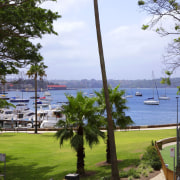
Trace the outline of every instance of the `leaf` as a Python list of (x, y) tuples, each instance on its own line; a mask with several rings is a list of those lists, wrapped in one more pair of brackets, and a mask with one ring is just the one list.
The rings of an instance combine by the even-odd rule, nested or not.
[(150, 25), (143, 25), (142, 28), (142, 30), (146, 30), (149, 26)]
[(139, 0), (138, 3), (139, 6), (146, 4), (145, 3), (143, 0)]

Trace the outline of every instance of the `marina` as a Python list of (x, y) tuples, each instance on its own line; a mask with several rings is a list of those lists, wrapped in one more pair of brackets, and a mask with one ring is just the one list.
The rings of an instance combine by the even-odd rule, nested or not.
[[(152, 95), (152, 89), (145, 88), (139, 89), (143, 96), (135, 96), (137, 90), (130, 88), (133, 96), (132, 98), (126, 98), (126, 106), (130, 108), (125, 111), (126, 115), (130, 116), (134, 122), (133, 126), (157, 125), (170, 124), (176, 123), (177, 113), (177, 88), (167, 88), (166, 93), (169, 98), (168, 100), (163, 100), (159, 99), (159, 106), (154, 106), (144, 104), (145, 99), (146, 99)], [(45, 97), (43, 92), (38, 92), (39, 98), (38, 102), (42, 102), (39, 100), (44, 100), (43, 105), (38, 104), (38, 112), (43, 109), (44, 111), (48, 112), (49, 109), (53, 107), (61, 107), (61, 105), (67, 103), (67, 100), (65, 94), (71, 95), (75, 97), (77, 92), (80, 91), (86, 96), (93, 97), (92, 95), (94, 91), (99, 91), (102, 89), (98, 88), (99, 89), (85, 89), (63, 90), (51, 90), (50, 95)], [(34, 96), (34, 92), (24, 92), (23, 95), (24, 98), (30, 100), (26, 104), (29, 109), (25, 114), (21, 116), (21, 123), (26, 125), (33, 126), (32, 119), (34, 120), (34, 114), (35, 110), (34, 105), (34, 99), (30, 98)], [(14, 91), (10, 91), (5, 95), (11, 99), (11, 97), (20, 96), (22, 92)], [(17, 120), (17, 115), (13, 117), (13, 122), (17, 125), (20, 120)], [(12, 120), (12, 116), (6, 119), (6, 124), (11, 124)], [(164, 89), (159, 88), (158, 91), (160, 95), (164, 93)], [(42, 123), (42, 115), (40, 121), (40, 115), (38, 115), (38, 119), (39, 123)], [(47, 121), (47, 117), (45, 115), (43, 119)], [(129, 89), (122, 89), (126, 91), (129, 91)], [(21, 104), (15, 102), (14, 105)], [(2, 117), (0, 121), (2, 127)], [(58, 121), (56, 117), (54, 122)], [(28, 117), (28, 112), (30, 113)], [(32, 115), (30, 112), (33, 112)]]

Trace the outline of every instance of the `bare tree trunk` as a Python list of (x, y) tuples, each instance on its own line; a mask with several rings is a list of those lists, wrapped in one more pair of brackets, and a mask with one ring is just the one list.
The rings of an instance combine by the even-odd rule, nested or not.
[(35, 132), (37, 135), (37, 73), (36, 71), (35, 78)]
[(103, 50), (102, 43), (100, 26), (99, 17), (98, 5), (97, 0), (94, 0), (94, 4), (95, 18), (97, 34), (97, 38), (99, 50), (99, 55), (100, 59), (101, 69), (102, 74), (103, 84), (105, 95), (106, 106), (108, 123), (108, 129), (110, 148), (111, 166), (111, 170), (112, 180), (118, 180), (120, 179), (118, 169), (117, 159), (116, 152), (115, 140), (114, 133), (113, 123), (110, 106), (109, 95), (107, 82), (106, 73), (105, 67)]

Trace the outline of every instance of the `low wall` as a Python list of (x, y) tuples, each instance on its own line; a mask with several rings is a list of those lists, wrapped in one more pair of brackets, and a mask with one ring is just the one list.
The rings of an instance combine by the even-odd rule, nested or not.
[[(174, 179), (173, 175), (174, 177), (174, 171), (171, 170), (166, 167), (166, 164), (165, 164), (161, 154), (160, 150), (162, 150), (162, 145), (165, 144), (169, 143), (174, 142), (176, 141), (176, 137), (170, 137), (172, 138), (167, 138), (156, 142), (155, 145), (156, 148), (162, 164), (162, 169), (164, 173), (166, 180), (172, 180)], [(176, 180), (176, 176), (175, 174), (175, 178)]]

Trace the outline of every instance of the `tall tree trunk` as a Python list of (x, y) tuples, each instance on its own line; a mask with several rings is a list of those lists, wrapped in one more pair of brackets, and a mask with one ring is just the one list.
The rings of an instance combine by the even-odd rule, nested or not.
[(98, 5), (97, 0), (94, 0), (94, 4), (95, 18), (97, 34), (97, 38), (99, 50), (99, 55), (100, 59), (101, 69), (102, 74), (103, 84), (105, 95), (106, 106), (108, 123), (108, 131), (110, 143), (110, 148), (111, 166), (111, 175), (112, 175), (111, 179), (114, 180), (118, 180), (120, 179), (118, 169), (117, 158), (116, 154), (116, 150), (115, 141), (113, 124), (111, 112), (110, 105), (108, 88), (106, 74), (104, 59), (103, 49), (102, 45), (101, 32), (100, 27), (99, 16)]
[(109, 138), (109, 134), (107, 134), (107, 140), (106, 144), (107, 142), (106, 151), (106, 162), (109, 164), (111, 164), (110, 149), (110, 145)]
[(35, 78), (35, 133), (37, 133), (37, 73), (36, 71)]
[(85, 174), (84, 165), (84, 160), (85, 156), (83, 139), (83, 128), (81, 125), (78, 129), (78, 133), (77, 131), (78, 135), (80, 135), (82, 137), (82, 141), (80, 146), (78, 147), (77, 154), (77, 173), (81, 175)]

